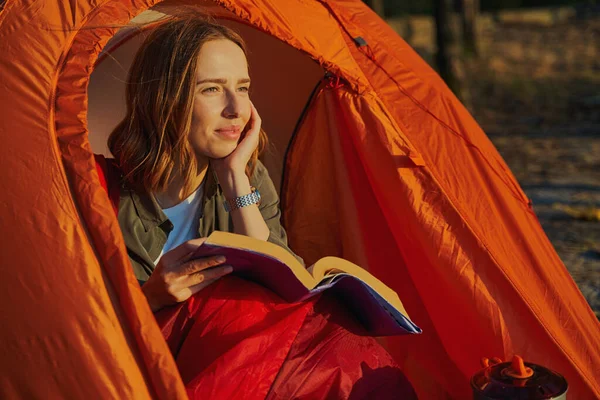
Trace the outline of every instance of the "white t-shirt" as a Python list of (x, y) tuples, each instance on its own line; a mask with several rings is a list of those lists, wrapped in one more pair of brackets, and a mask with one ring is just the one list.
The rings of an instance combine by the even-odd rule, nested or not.
[(155, 261), (156, 266), (163, 254), (187, 241), (198, 237), (198, 221), (200, 209), (200, 203), (202, 198), (204, 182), (191, 195), (180, 203), (170, 208), (162, 209), (165, 214), (173, 225), (173, 229), (169, 234), (166, 242), (159, 256)]

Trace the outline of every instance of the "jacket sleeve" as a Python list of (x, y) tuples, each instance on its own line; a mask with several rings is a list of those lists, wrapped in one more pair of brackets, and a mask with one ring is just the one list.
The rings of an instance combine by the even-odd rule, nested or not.
[(270, 233), (268, 241), (282, 247), (291, 253), (303, 265), (305, 265), (302, 259), (291, 250), (288, 245), (287, 235), (280, 221), (281, 213), (279, 206), (279, 198), (277, 192), (266, 168), (259, 160), (257, 164), (251, 180), (252, 184), (257, 188), (261, 196), (261, 200), (259, 209), (269, 229)]

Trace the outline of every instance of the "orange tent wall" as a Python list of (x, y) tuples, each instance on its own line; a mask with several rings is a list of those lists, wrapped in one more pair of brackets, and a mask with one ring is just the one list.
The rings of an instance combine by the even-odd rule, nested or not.
[[(325, 92), (322, 108), (329, 110), (318, 122), (312, 122), (307, 131), (329, 125), (329, 148), (338, 150), (332, 161), (322, 162), (328, 154), (313, 155), (311, 161), (333, 168), (357, 169), (363, 172), (336, 186), (319, 185), (321, 171), (310, 169), (304, 174), (290, 172), (305, 166), (303, 157), (316, 146), (296, 144), (288, 160), (289, 180), (286, 194), (286, 220), (292, 243), (301, 255), (320, 256), (310, 252), (314, 243), (332, 243), (343, 256), (360, 262), (399, 292), (414, 320), (423, 325), (424, 333), (420, 339), (390, 339), (389, 345), (396, 359), (406, 358), (404, 367), (423, 398), (466, 398), (468, 389), (462, 384), (478, 367), (479, 357), (494, 355), (509, 359), (516, 351), (527, 359), (560, 371), (569, 379), (571, 396), (584, 399), (600, 397), (598, 378), (600, 373), (599, 324), (546, 237), (518, 184), (493, 146), (469, 114), (428, 66), (370, 10), (356, 1), (324, 1), (348, 34), (347, 43), (370, 85), (359, 89), (360, 96)], [(363, 234), (350, 237), (345, 226), (321, 234), (324, 214), (300, 207), (312, 194), (324, 190), (335, 194), (325, 205), (337, 209), (335, 221), (347, 219), (362, 221), (352, 230)], [(358, 48), (351, 40), (360, 35), (369, 45)], [(352, 204), (353, 213), (344, 215), (343, 203)], [(310, 237), (310, 243), (303, 247), (303, 240)], [(298, 186), (303, 182), (311, 182), (312, 186)], [(380, 208), (381, 215), (371, 209)]]
[[(285, 218), (293, 246), (310, 260), (325, 255), (339, 255), (361, 263), (399, 292), (412, 318), (425, 329), (423, 336), (388, 339), (387, 343), (395, 358), (402, 364), (422, 398), (468, 398), (468, 377), (477, 369), (479, 356), (511, 356), (513, 352), (563, 373), (570, 382), (570, 398), (585, 399), (600, 398), (597, 376), (600, 370), (599, 325), (546, 238), (516, 181), (483, 132), (430, 68), (405, 43), (359, 1), (289, 1), (283, 2), (218, 0), (240, 20), (274, 36), (304, 52), (349, 83), (344, 87), (324, 89), (315, 99), (297, 135), (287, 165)], [(48, 2), (9, 0), (0, 15), (0, 134), (4, 145), (2, 190), (3, 262), (5, 269), (0, 288), (6, 329), (0, 330), (2, 352), (0, 397), (84, 397), (88, 395), (127, 398), (186, 398), (174, 364), (131, 272), (116, 219), (95, 173), (86, 129), (86, 83), (99, 51), (116, 30), (110, 26), (123, 24), (156, 1)], [(351, 38), (364, 37), (369, 45), (357, 48)]]
[(86, 127), (86, 92), (87, 80), (99, 50), (116, 29), (88, 29), (94, 27), (125, 23), (146, 4), (139, 2), (110, 2), (98, 4), (85, 2), (9, 0), (0, 14), (0, 134), (3, 154), (0, 158), (1, 180), (2, 259), (3, 273), (0, 282), (3, 327), (0, 331), (0, 399), (38, 398), (49, 399), (69, 398), (172, 399), (187, 398), (175, 364), (131, 269), (117, 222), (108, 199), (98, 180), (89, 145)]

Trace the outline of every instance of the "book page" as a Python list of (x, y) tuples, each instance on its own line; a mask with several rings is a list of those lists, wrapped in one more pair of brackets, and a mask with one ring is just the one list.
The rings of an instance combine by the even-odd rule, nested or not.
[(214, 231), (206, 240), (205, 245), (234, 249), (239, 249), (263, 255), (274, 259), (288, 267), (302, 284), (310, 290), (314, 288), (318, 282), (313, 277), (302, 264), (300, 264), (296, 258), (285, 249), (275, 244), (265, 241), (243, 235), (226, 232)]
[(352, 262), (336, 257), (324, 257), (312, 266), (310, 270), (315, 280), (320, 281), (324, 278), (341, 273), (346, 273), (354, 276), (368, 285), (389, 303), (407, 316), (406, 311), (400, 299), (396, 293), (381, 281), (367, 271)]

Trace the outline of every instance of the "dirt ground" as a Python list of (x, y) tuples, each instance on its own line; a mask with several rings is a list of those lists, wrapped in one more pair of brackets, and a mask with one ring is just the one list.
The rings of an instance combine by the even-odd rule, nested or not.
[[(583, 16), (563, 9), (560, 18), (543, 10), (534, 18), (504, 18), (483, 17), (480, 27), (480, 58), (463, 63), (465, 76), (478, 78), (465, 80), (470, 99), (469, 108), (504, 158), (526, 193), (533, 202), (535, 210), (546, 233), (586, 299), (600, 319), (600, 19), (600, 14)], [(410, 42), (426, 60), (431, 61), (433, 54), (432, 23), (422, 18), (416, 19), (409, 30)], [(392, 21), (401, 33), (406, 33), (406, 21)]]

